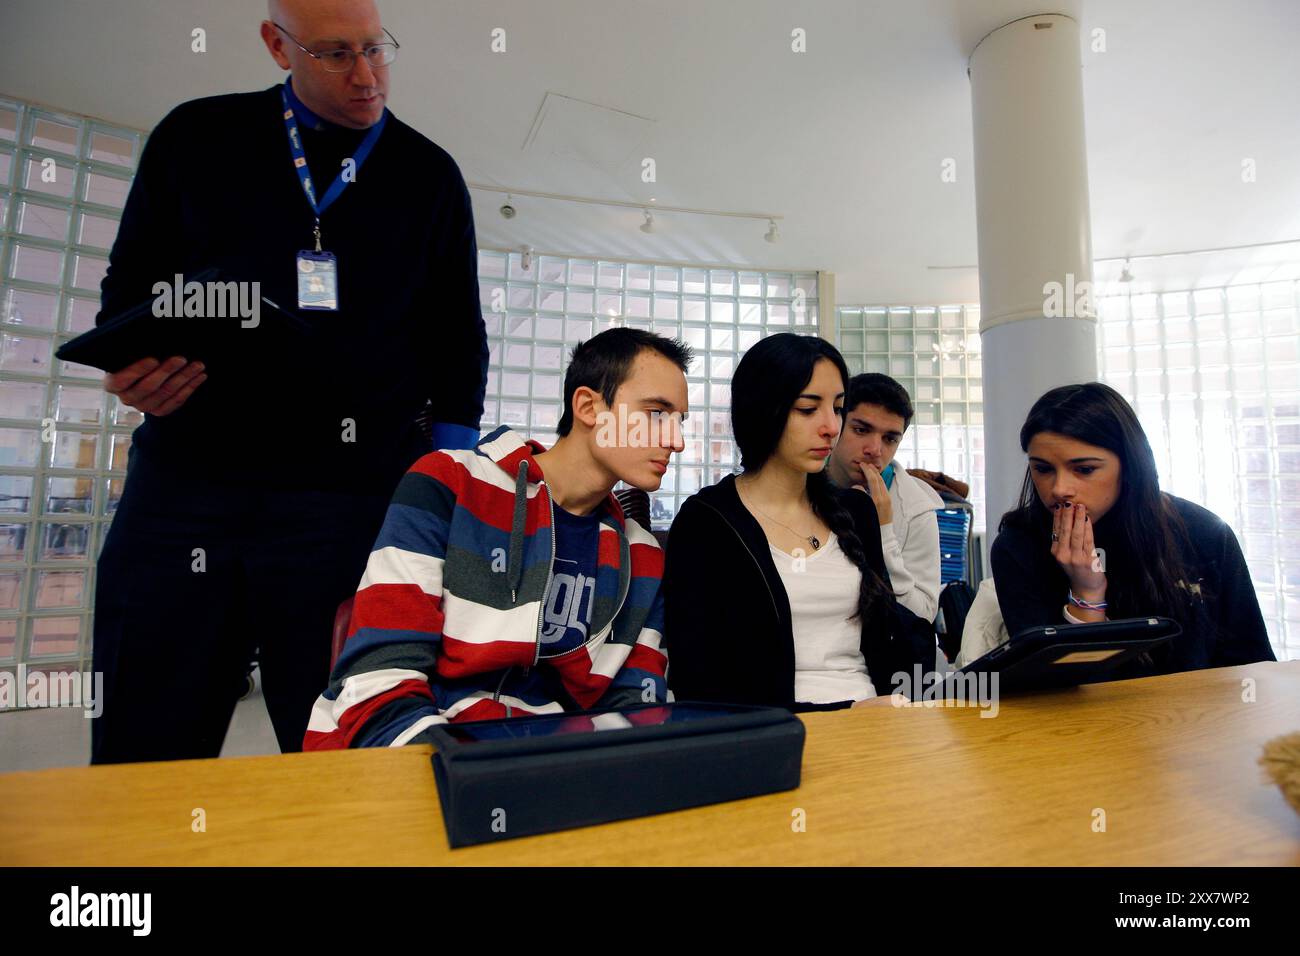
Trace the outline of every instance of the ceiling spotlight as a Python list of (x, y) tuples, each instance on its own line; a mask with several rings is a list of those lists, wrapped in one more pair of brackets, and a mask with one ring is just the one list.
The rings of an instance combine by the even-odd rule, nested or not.
[(779, 237), (778, 229), (775, 220), (769, 219), (769, 228), (764, 237), (765, 240), (770, 243), (774, 243), (778, 241)]
[(652, 213), (648, 210), (644, 210), (644, 221), (640, 227), (639, 227), (641, 231), (648, 234), (654, 232), (654, 218)]
[(1129, 268), (1129, 259), (1126, 257), (1124, 266), (1118, 281), (1124, 283), (1132, 282), (1134, 278)]
[(517, 212), (515, 208), (511, 203), (511, 197), (508, 193), (506, 202), (499, 209), (501, 216), (507, 220), (512, 219), (516, 216)]

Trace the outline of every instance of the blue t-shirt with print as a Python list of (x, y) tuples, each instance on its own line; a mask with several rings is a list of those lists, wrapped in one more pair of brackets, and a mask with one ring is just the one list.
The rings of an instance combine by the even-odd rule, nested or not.
[(559, 656), (586, 643), (593, 609), (598, 559), (599, 511), (587, 516), (575, 516), (557, 505), (554, 509), (555, 561), (543, 609), (543, 621), (541, 635), (541, 654), (542, 658)]

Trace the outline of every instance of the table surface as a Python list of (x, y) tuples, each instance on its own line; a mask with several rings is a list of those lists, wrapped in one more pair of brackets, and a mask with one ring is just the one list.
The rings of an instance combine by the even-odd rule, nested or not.
[[(1300, 819), (1257, 764), (1263, 743), (1300, 728), (1300, 660), (1211, 670), (1003, 698), (996, 717), (981, 717), (978, 707), (877, 706), (802, 715), (808, 730), (801, 787), (792, 791), (576, 830), (451, 850), (446, 839), (427, 746), (61, 769), (0, 775), (0, 865), (842, 865), (1300, 865)], [(197, 807), (206, 813), (206, 831), (191, 829)]]

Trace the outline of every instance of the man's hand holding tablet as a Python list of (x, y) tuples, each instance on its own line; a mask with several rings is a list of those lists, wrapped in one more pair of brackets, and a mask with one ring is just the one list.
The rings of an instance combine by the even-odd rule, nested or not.
[(163, 362), (151, 357), (141, 359), (116, 372), (105, 374), (104, 387), (108, 393), (116, 395), (122, 403), (143, 412), (163, 417), (178, 409), (207, 378), (203, 362), (188, 362), (184, 357), (174, 356)]

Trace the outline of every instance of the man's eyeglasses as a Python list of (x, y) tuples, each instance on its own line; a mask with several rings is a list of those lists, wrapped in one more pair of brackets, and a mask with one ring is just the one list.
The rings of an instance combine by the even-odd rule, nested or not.
[(348, 73), (354, 68), (357, 56), (363, 54), (372, 68), (386, 66), (394, 62), (400, 45), (387, 29), (383, 28), (390, 41), (371, 44), (359, 53), (349, 48), (328, 49), (317, 52), (307, 48), (295, 37), (273, 20), (271, 23), (308, 55), (320, 61), (324, 70), (333, 73)]

